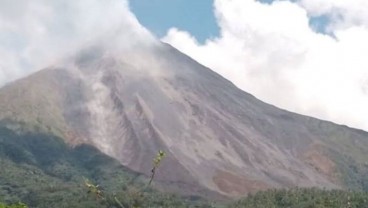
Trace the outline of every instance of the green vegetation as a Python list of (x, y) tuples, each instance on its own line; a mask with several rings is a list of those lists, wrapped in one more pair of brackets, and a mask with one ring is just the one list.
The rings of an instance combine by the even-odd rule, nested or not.
[[(368, 208), (368, 193), (359, 191), (326, 190), (314, 189), (271, 190), (256, 193), (238, 201), (227, 205), (211, 203), (202, 199), (193, 200), (159, 192), (149, 185), (154, 179), (156, 170), (165, 156), (164, 152), (160, 151), (154, 159), (151, 175), (147, 177), (123, 167), (115, 160), (101, 153), (96, 149), (87, 145), (82, 145), (71, 149), (60, 138), (40, 133), (17, 133), (0, 125), (0, 203), (0, 208), (53, 208), (74, 207), (104, 208), (163, 207), (189, 207), (218, 208), (222, 207), (237, 208), (350, 208)], [(337, 158), (342, 163), (337, 165), (347, 172), (342, 172), (344, 176), (349, 176), (352, 186), (357, 187), (357, 190), (367, 190), (367, 183), (363, 178), (368, 178), (366, 166), (355, 163), (347, 157)]]
[(337, 190), (323, 190), (315, 188), (310, 189), (302, 189), (280, 190), (271, 190), (257, 193), (253, 195), (250, 195), (246, 198), (241, 200), (230, 206), (232, 208), (368, 208), (368, 193), (364, 192), (356, 192)]
[(331, 151), (330, 155), (333, 159), (337, 165), (337, 169), (341, 179), (347, 187), (353, 190), (366, 191), (367, 193), (368, 189), (368, 164), (366, 163), (360, 163), (355, 160), (351, 157), (340, 153)]
[(103, 203), (108, 207), (130, 208), (131, 207), (137, 208), (142, 207), (192, 207), (192, 205), (196, 207), (211, 207), (204, 203), (200, 204), (200, 203), (186, 202), (178, 197), (155, 193), (153, 189), (149, 190), (153, 180), (155, 176), (155, 171), (159, 166), (162, 160), (166, 155), (161, 149), (156, 156), (153, 161), (153, 167), (151, 171), (150, 179), (147, 185), (142, 187), (139, 189), (131, 189), (127, 191), (119, 193), (118, 194), (114, 193), (113, 194), (103, 191), (99, 185), (95, 185), (85, 178), (85, 185), (88, 189), (88, 193), (98, 201)]
[[(4, 127), (0, 127), (0, 202), (9, 205), (23, 202), (32, 208), (70, 208), (86, 207), (93, 208), (115, 207), (116, 203), (115, 197), (122, 203), (126, 205), (139, 205), (139, 207), (203, 207), (201, 201), (193, 201), (162, 193), (146, 185), (150, 182), (150, 178), (132, 171), (122, 166), (115, 160), (101, 153), (96, 149), (87, 145), (83, 145), (71, 148), (64, 143), (60, 138), (40, 133), (17, 133)], [(105, 195), (106, 200), (100, 200), (88, 193), (88, 189), (84, 184), (85, 177), (94, 182), (92, 183), (99, 184)]]
[(18, 203), (10, 205), (1, 204), (0, 202), (0, 208), (28, 208), (27, 205), (26, 205), (22, 203)]
[(153, 161), (153, 167), (151, 171), (150, 181), (149, 181), (148, 185), (152, 185), (151, 184), (155, 176), (156, 170), (159, 166), (162, 160), (166, 155), (166, 153), (160, 150), (156, 156)]

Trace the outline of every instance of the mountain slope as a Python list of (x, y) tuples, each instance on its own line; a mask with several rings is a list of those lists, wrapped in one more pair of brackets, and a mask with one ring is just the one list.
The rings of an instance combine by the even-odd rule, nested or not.
[[(125, 207), (129, 207), (135, 204), (144, 207), (152, 206), (157, 207), (208, 207), (205, 201), (198, 198), (182, 198), (169, 194), (162, 193), (147, 186), (149, 179), (120, 165), (119, 162), (107, 156), (100, 152), (95, 148), (88, 145), (82, 145), (72, 148), (65, 144), (62, 139), (48, 134), (39, 133), (35, 132), (31, 133), (17, 133), (9, 129), (4, 127), (0, 123), (0, 202), (13, 203), (21, 201), (34, 208), (87, 207), (95, 208), (112, 207), (116, 207), (116, 200), (110, 197), (116, 196)], [(98, 198), (93, 193), (88, 193), (88, 188), (84, 185), (87, 178), (91, 183), (98, 184), (104, 199)]]
[(149, 173), (152, 163), (152, 156), (161, 149), (169, 153), (156, 178), (173, 186), (176, 190), (185, 194), (193, 193), (207, 196), (201, 189), (205, 188), (212, 197), (212, 191), (228, 196), (239, 196), (247, 193), (270, 188), (292, 187), (296, 186), (309, 187), (343, 188), (348, 187), (363, 189), (364, 185), (361, 181), (367, 170), (365, 163), (368, 149), (368, 133), (285, 111), (259, 101), (253, 96), (238, 89), (231, 83), (168, 45), (161, 45), (150, 48), (140, 48), (128, 53), (121, 53), (98, 46), (86, 49), (49, 68), (6, 86), (0, 90), (0, 118), (8, 127), (18, 131), (41, 131), (61, 136), (69, 145), (89, 144), (117, 160), (122, 164), (140, 173)]
[(1, 126), (0, 129), (0, 162), (1, 166), (0, 175), (0, 201), (5, 202), (17, 202), (22, 201), (26, 203), (31, 207), (105, 207), (97, 201), (91, 196), (87, 195), (87, 190), (84, 186), (84, 177), (89, 179), (99, 184), (104, 187), (109, 191), (119, 191), (123, 188), (129, 186), (140, 186), (145, 182), (145, 178), (141, 175), (121, 166), (118, 162), (101, 153), (96, 149), (87, 145), (82, 145), (75, 148), (70, 148), (59, 138), (45, 134), (39, 133), (17, 133)]

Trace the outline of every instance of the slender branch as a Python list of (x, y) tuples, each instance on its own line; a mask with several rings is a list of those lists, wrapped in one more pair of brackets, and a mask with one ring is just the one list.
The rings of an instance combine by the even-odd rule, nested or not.
[(148, 184), (148, 186), (150, 186), (153, 180), (155, 175), (156, 167), (153, 167), (151, 171), (151, 175), (150, 180)]
[(117, 204), (122, 208), (125, 208), (122, 204), (117, 198), (118, 197), (114, 196), (114, 199)]

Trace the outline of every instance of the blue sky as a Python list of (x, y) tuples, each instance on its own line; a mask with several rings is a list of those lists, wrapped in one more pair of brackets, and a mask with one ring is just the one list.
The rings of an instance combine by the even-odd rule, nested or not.
[(219, 29), (216, 23), (216, 20), (213, 13), (213, 0), (130, 0), (130, 8), (137, 17), (141, 24), (147, 28), (157, 36), (161, 37), (165, 35), (168, 29), (172, 27), (187, 31), (194, 35), (199, 42), (203, 42), (206, 38), (218, 36)]
[[(216, 37), (219, 35), (219, 29), (213, 11), (213, 0), (130, 0), (130, 6), (132, 11), (136, 16), (142, 25), (143, 25), (147, 28), (159, 38), (163, 37), (170, 28), (175, 27), (183, 31), (187, 31), (195, 37), (200, 43), (204, 43), (205, 39)], [(329, 20), (324, 16), (312, 17), (310, 20), (311, 27), (318, 32), (325, 33), (325, 27)], [(274, 0), (258, 0), (261, 2), (267, 4), (271, 4)]]

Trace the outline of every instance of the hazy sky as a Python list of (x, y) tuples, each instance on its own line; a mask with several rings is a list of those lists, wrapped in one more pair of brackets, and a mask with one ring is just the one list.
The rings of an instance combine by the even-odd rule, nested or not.
[(116, 35), (122, 48), (132, 46), (134, 42), (153, 39), (151, 34), (172, 45), (230, 80), (242, 89), (267, 102), (292, 111), (368, 130), (368, 0), (300, 0), (296, 1), (244, 0), (160, 0), (130, 0), (130, 7), (127, 0), (31, 0), (0, 0), (0, 85), (21, 77), (54, 63), (61, 58), (69, 55), (85, 45), (94, 41), (104, 39), (114, 44), (117, 40), (109, 38)]

